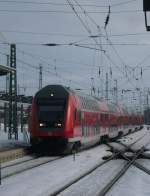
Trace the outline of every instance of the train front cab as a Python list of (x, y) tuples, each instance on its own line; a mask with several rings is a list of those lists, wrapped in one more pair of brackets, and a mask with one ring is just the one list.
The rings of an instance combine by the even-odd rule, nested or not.
[(68, 138), (69, 138), (73, 137), (74, 109), (74, 105), (72, 101), (72, 97), (70, 96), (69, 91), (65, 88), (59, 85), (48, 85), (39, 91), (35, 96), (33, 100), (32, 107), (30, 125), (31, 139), (31, 143), (33, 146), (38, 145), (40, 149), (39, 144), (46, 145), (50, 146), (50, 148), (56, 147), (60, 145), (65, 146), (68, 144)]

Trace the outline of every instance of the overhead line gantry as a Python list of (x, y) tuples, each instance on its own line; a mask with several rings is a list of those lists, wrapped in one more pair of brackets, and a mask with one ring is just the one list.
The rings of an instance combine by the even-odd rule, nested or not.
[(16, 45), (14, 44), (10, 44), (10, 66), (6, 65), (0, 65), (0, 76), (10, 75), (9, 76), (9, 91), (8, 95), (9, 99), (9, 105), (5, 107), (7, 107), (9, 108), (8, 121), (8, 128), (9, 126), (8, 135), (8, 139), (18, 139), (18, 135), (17, 120), (17, 79), (16, 62)]

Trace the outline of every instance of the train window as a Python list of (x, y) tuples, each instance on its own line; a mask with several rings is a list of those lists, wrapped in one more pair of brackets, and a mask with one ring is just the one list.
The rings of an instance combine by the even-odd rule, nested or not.
[(94, 109), (93, 105), (94, 106), (93, 102), (91, 100), (91, 107), (92, 111)]
[(82, 125), (82, 137), (84, 134), (84, 125)]
[(89, 103), (87, 99), (86, 102), (86, 109), (89, 110)]
[(86, 137), (87, 126), (85, 124), (84, 129), (84, 137)]
[(105, 114), (101, 114), (101, 121), (105, 121), (106, 119), (106, 115)]
[(78, 110), (77, 114), (78, 116), (79, 121), (81, 121), (81, 111)]
[(84, 100), (84, 108), (87, 109), (87, 105), (85, 97)]
[(46, 112), (49, 111), (63, 111), (64, 109), (64, 107), (62, 106), (56, 105), (58, 106), (53, 105), (49, 106), (46, 105), (45, 107), (44, 105), (39, 107), (40, 111)]
[[(65, 100), (57, 99), (59, 100), (46, 100), (45, 98), (45, 102), (43, 99), (39, 99), (37, 100), (38, 106), (38, 118), (39, 122), (44, 123), (44, 127), (46, 128), (62, 128), (63, 123), (64, 119), (65, 105)], [(60, 126), (58, 127), (58, 125), (62, 125)]]
[(91, 104), (89, 99), (88, 102), (88, 109), (91, 110)]
[(86, 137), (87, 127), (85, 124), (84, 135), (84, 137)]
[(84, 99), (84, 109), (87, 109), (87, 102), (85, 98)]
[(89, 126), (87, 126), (87, 130), (86, 135), (88, 138)]
[(105, 120), (108, 121), (109, 119), (109, 115), (107, 114), (105, 114)]
[(83, 101), (82, 97), (80, 97), (81, 101), (81, 105), (83, 109)]
[(75, 109), (74, 115), (74, 119), (76, 122), (77, 118), (77, 109)]
[(103, 121), (103, 114), (101, 114), (101, 121)]
[(96, 127), (94, 125), (94, 133), (96, 136)]
[(87, 138), (89, 135), (89, 127), (88, 125), (87, 134)]
[(98, 114), (98, 123), (101, 119), (101, 114)]
[(81, 101), (82, 108), (84, 109), (84, 101), (83, 97), (80, 97)]
[(92, 100), (91, 103), (91, 109), (94, 110), (94, 104)]
[(83, 136), (85, 136), (85, 134), (86, 126), (84, 124), (83, 129)]

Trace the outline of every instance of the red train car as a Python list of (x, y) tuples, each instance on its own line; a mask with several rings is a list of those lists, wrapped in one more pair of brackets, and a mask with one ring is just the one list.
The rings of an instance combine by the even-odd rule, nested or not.
[[(68, 88), (60, 85), (48, 85), (37, 92), (33, 100), (31, 109), (29, 126), (30, 132), (30, 140), (32, 145), (37, 148), (40, 148), (39, 144), (45, 144), (49, 146), (49, 148), (57, 148), (64, 150), (70, 151), (78, 148), (93, 145), (101, 141), (102, 139), (110, 137), (110, 138), (115, 137), (119, 134), (123, 134), (125, 129), (126, 130), (130, 131), (130, 127), (128, 115), (121, 106), (117, 106), (113, 104), (108, 104), (99, 100), (96, 98), (79, 93)], [(138, 126), (143, 123), (141, 116), (140, 119), (137, 123)], [(135, 114), (135, 120), (137, 120), (136, 116)]]

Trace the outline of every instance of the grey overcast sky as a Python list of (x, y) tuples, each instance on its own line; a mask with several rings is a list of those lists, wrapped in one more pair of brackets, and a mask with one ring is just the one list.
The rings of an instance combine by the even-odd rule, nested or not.
[[(16, 43), (17, 49), (17, 65), (18, 75), (19, 93), (24, 93), (28, 95), (32, 95), (38, 90), (39, 68), (40, 63), (43, 68), (43, 86), (49, 84), (60, 83), (75, 88), (79, 88), (89, 94), (92, 85), (95, 87), (95, 94), (98, 95), (98, 88), (100, 96), (105, 96), (106, 73), (108, 73), (109, 83), (109, 97), (113, 98), (112, 91), (116, 79), (118, 83), (118, 89), (121, 95), (122, 90), (132, 90), (132, 94), (128, 93), (130, 98), (135, 96), (137, 87), (143, 91), (149, 87), (150, 62), (150, 32), (146, 32), (145, 26), (142, 0), (4, 0), (0, 0), (0, 63), (6, 64), (6, 58), (5, 54), (9, 54), (9, 46), (5, 43)], [(110, 12), (108, 24), (105, 31), (104, 27), (110, 5)], [(5, 87), (4, 77), (2, 77), (0, 87), (3, 91)], [(46, 43), (55, 43), (61, 45), (55, 46), (41, 46)]]

